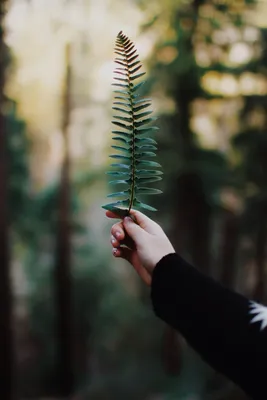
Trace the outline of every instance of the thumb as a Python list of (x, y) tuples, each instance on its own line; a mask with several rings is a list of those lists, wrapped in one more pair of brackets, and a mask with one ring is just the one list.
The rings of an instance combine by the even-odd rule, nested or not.
[(128, 234), (136, 244), (139, 244), (144, 239), (144, 235), (147, 233), (142, 228), (129, 217), (125, 217), (123, 220), (123, 224), (125, 229)]

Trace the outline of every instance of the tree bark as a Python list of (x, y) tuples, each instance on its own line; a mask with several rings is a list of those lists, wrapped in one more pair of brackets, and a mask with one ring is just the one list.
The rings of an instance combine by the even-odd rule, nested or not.
[[(192, 255), (193, 262), (206, 272), (209, 273), (209, 238), (210, 228), (209, 226), (210, 208), (206, 201), (204, 192), (199, 177), (194, 173), (187, 172), (185, 167), (185, 171), (176, 179), (173, 197), (174, 198), (173, 211), (174, 218), (173, 223), (172, 241), (177, 252), (183, 253), (187, 249)], [(176, 136), (177, 147), (181, 150), (180, 155), (185, 165), (193, 160), (194, 156), (194, 150), (193, 135), (190, 128), (190, 118), (191, 114), (190, 107), (192, 102), (201, 91), (199, 81), (195, 74), (193, 62), (191, 67), (186, 71), (183, 76), (179, 76), (172, 94), (176, 103), (178, 111), (178, 124), (176, 115), (173, 119), (173, 132)], [(182, 338), (175, 330), (171, 331), (167, 326), (163, 338), (163, 363), (165, 371), (174, 374), (180, 374), (182, 362), (181, 360)], [(203, 0), (194, 0), (192, 3), (191, 16), (192, 22), (191, 35), (188, 34), (183, 44), (189, 54), (193, 55), (194, 51), (192, 39), (194, 35), (199, 8)], [(177, 17), (178, 22), (181, 19), (178, 10)], [(173, 348), (173, 355), (170, 349)]]
[(70, 180), (70, 160), (68, 146), (68, 130), (70, 115), (70, 91), (71, 79), (70, 56), (70, 46), (66, 47), (66, 76), (64, 92), (64, 98), (63, 121), (62, 128), (64, 143), (64, 157), (62, 167), (58, 201), (56, 249), (55, 282), (55, 290), (57, 317), (57, 332), (58, 354), (58, 369), (57, 373), (58, 379), (58, 386), (59, 395), (64, 396), (69, 396), (74, 393), (75, 379), (75, 375), (74, 370), (75, 366), (74, 355), (74, 330), (73, 307), (71, 277), (71, 239)]
[(4, 42), (4, 31), (3, 27), (4, 11), (4, 7), (7, 2), (2, 2), (0, 13), (0, 52), (1, 56), (0, 65), (0, 347), (0, 399), (10, 400), (14, 399), (14, 389), (15, 385), (14, 378), (14, 348), (12, 320), (12, 289), (10, 273), (9, 238), (9, 220), (8, 197), (8, 171), (7, 148), (6, 142), (8, 133), (6, 129), (4, 111), (4, 104), (5, 100), (4, 96), (5, 74), (5, 56), (6, 50)]
[(255, 259), (257, 270), (257, 282), (254, 291), (253, 297), (256, 301), (260, 302), (264, 302), (266, 293), (265, 292), (265, 275), (266, 253), (267, 231), (266, 205), (261, 208), (262, 212), (259, 212), (258, 230), (257, 233), (255, 247)]
[(163, 336), (162, 357), (162, 361), (164, 368), (165, 372), (170, 375), (177, 375), (182, 367), (182, 356), (181, 358), (182, 349), (184, 346), (184, 341), (180, 335), (171, 327), (167, 325), (164, 330)]
[(222, 242), (219, 262), (220, 266), (221, 276), (221, 283), (229, 288), (234, 288), (235, 275), (236, 269), (236, 257), (238, 248), (239, 226), (239, 218), (235, 214), (230, 211), (224, 210), (224, 218), (222, 230)]

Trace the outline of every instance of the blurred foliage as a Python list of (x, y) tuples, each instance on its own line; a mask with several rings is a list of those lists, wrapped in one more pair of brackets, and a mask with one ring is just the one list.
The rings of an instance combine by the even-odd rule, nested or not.
[[(155, 47), (150, 62), (151, 74), (147, 86), (148, 91), (154, 91), (156, 96), (159, 92), (173, 101), (174, 112), (169, 111), (163, 113), (159, 110), (161, 129), (159, 136), (162, 157), (167, 177), (164, 182), (166, 198), (166, 211), (171, 205), (173, 209), (177, 202), (177, 197), (170, 196), (174, 189), (173, 184), (178, 176), (185, 174), (196, 174), (202, 183), (209, 203), (218, 206), (220, 202), (219, 196), (222, 188), (229, 185), (236, 185), (240, 178), (233, 175), (231, 153), (225, 154), (219, 150), (209, 150), (200, 146), (199, 139), (190, 125), (193, 102), (201, 100), (211, 102), (214, 97), (203, 86), (202, 79), (207, 71), (228, 72), (239, 75), (244, 70), (254, 70), (256, 65), (264, 65), (264, 60), (253, 59), (250, 62), (229, 67), (227, 56), (233, 41), (225, 32), (225, 37), (218, 41), (217, 37), (223, 34), (223, 27), (227, 26), (241, 35), (247, 26), (242, 17), (245, 6), (255, 2), (244, 2), (239, 12), (231, 13), (231, 3), (218, 4), (219, 2), (194, 1), (188, 2), (185, 8), (173, 0), (166, 35), (160, 38)], [(150, 22), (142, 27), (145, 32), (155, 25), (154, 29), (156, 29), (164, 15), (159, 12), (157, 16), (153, 16)], [(206, 53), (208, 67), (198, 62), (198, 51), (203, 48)], [(212, 58), (216, 51), (219, 56)], [(173, 198), (173, 204), (168, 203)]]

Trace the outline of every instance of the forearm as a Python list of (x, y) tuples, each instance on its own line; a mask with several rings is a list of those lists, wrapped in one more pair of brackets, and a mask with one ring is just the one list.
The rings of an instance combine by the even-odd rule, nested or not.
[(255, 398), (264, 397), (267, 392), (261, 393), (265, 388), (264, 381), (267, 364), (267, 334), (265, 330), (260, 331), (260, 323), (251, 323), (253, 317), (250, 313), (250, 301), (244, 297), (225, 288), (210, 278), (202, 274), (176, 254), (165, 256), (157, 265), (153, 273), (151, 295), (155, 313), (166, 322), (181, 332), (193, 348), (212, 366), (217, 370), (227, 376)]

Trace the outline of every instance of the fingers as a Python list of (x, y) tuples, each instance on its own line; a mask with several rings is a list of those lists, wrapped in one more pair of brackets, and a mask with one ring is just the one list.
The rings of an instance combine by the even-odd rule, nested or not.
[[(132, 209), (131, 208), (130, 214), (134, 216), (138, 225), (145, 230), (150, 233), (155, 233), (155, 229), (157, 231), (161, 229), (159, 225), (151, 219), (144, 214), (139, 211)], [(109, 218), (117, 219), (122, 217), (120, 217), (111, 211), (106, 211), (106, 216)]]
[(132, 251), (129, 249), (121, 247), (117, 247), (119, 248), (113, 248), (112, 252), (115, 257), (119, 258), (123, 258), (130, 262), (131, 264)]
[(140, 246), (142, 242), (144, 242), (147, 232), (143, 229), (137, 223), (133, 222), (131, 218), (130, 217), (126, 217), (123, 221), (123, 225), (127, 233), (130, 237), (135, 243), (138, 247), (138, 243)]
[(132, 250), (136, 249), (136, 247), (134, 241), (127, 235), (126, 235), (124, 240), (120, 241), (116, 239), (113, 235), (111, 235), (111, 239), (110, 241), (113, 248), (119, 248), (121, 246), (127, 247)]
[(113, 248), (118, 248), (120, 245), (120, 243), (112, 234), (111, 237), (110, 241)]
[(125, 231), (122, 221), (118, 223), (114, 224), (111, 229), (111, 243), (114, 248), (117, 248), (122, 245), (125, 245), (130, 248), (133, 249), (135, 248), (135, 244), (134, 242), (129, 235)]
[(119, 241), (120, 241), (124, 240), (125, 236), (125, 232), (124, 227), (122, 222), (117, 222), (119, 223), (114, 224), (111, 229), (111, 233), (114, 237), (115, 238)]
[(154, 234), (155, 232), (156, 231), (161, 229), (159, 225), (154, 221), (144, 214), (139, 211), (135, 210), (132, 209), (130, 212), (131, 215), (133, 215), (138, 225), (142, 228), (149, 233)]
[(114, 213), (110, 211), (106, 211), (106, 215), (108, 218), (119, 219), (117, 218), (121, 219), (121, 217), (120, 217)]
[[(111, 242), (113, 247), (118, 247), (122, 244), (126, 244), (129, 247), (133, 248), (138, 239), (142, 237), (145, 232), (138, 224), (134, 223), (130, 217), (129, 217), (124, 219), (124, 220), (113, 225), (111, 229), (111, 236), (112, 234)], [(137, 212), (133, 211), (133, 215), (138, 217), (140, 222), (140, 213), (142, 219), (142, 213)], [(107, 214), (110, 215), (115, 215), (108, 211)]]

